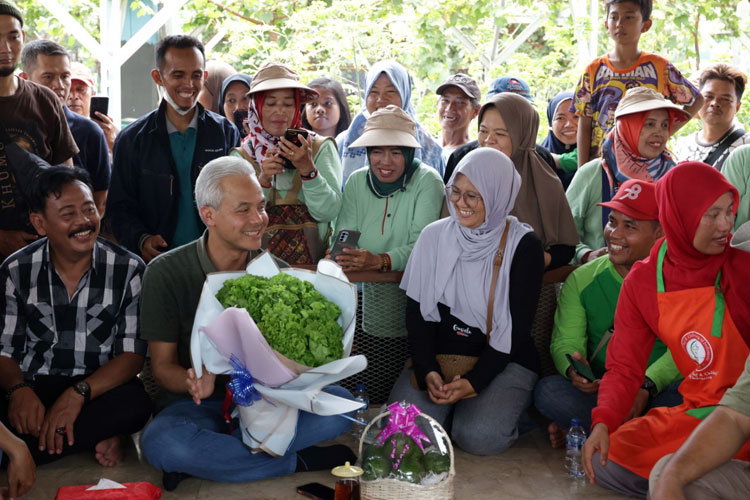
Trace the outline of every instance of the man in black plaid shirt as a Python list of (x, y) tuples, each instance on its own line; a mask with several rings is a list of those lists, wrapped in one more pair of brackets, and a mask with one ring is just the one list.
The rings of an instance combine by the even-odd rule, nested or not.
[(43, 238), (9, 256), (0, 267), (0, 286), (5, 292), (0, 301), (0, 385), (7, 395), (0, 404), (0, 416), (27, 443), (38, 465), (68, 454), (86, 450), (94, 451), (97, 459), (104, 466), (115, 466), (122, 457), (122, 436), (139, 431), (151, 414), (151, 403), (137, 375), (142, 368), (147, 350), (146, 342), (140, 339), (138, 321), (141, 280), (145, 266), (139, 257), (99, 237), (100, 220), (86, 171), (60, 166), (43, 170), (28, 197), (31, 223)]

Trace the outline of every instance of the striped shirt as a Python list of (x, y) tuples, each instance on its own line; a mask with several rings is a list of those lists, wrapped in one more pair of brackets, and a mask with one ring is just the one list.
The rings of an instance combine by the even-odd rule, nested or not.
[(71, 298), (50, 257), (48, 239), (42, 238), (8, 257), (0, 267), (0, 285), (5, 290), (0, 305), (0, 355), (12, 358), (19, 363), (25, 379), (32, 379), (37, 375), (61, 375), (66, 376), (87, 375), (95, 371), (114, 357), (125, 352), (146, 355), (147, 343), (140, 339), (138, 318), (142, 276), (145, 266), (140, 258), (109, 241), (99, 238), (94, 246), (91, 266), (81, 279)]

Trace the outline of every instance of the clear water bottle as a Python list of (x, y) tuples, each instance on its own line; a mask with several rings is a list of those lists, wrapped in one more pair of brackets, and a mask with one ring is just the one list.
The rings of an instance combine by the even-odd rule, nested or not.
[(586, 439), (586, 433), (581, 424), (580, 420), (575, 418), (571, 420), (571, 425), (566, 437), (566, 448), (565, 467), (569, 477), (576, 478), (581, 478), (585, 476), (582, 464), (581, 455), (581, 449)]
[(365, 404), (360, 409), (356, 411), (355, 418), (363, 425), (358, 425), (356, 424), (352, 426), (352, 434), (359, 438), (367, 422), (366, 412), (369, 407), (369, 397), (366, 391), (366, 384), (360, 383), (355, 386), (353, 393), (354, 399)]

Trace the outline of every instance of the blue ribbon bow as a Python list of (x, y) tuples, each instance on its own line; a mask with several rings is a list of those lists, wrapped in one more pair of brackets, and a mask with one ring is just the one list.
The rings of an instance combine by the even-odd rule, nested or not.
[(262, 397), (258, 391), (254, 388), (254, 379), (241, 361), (232, 353), (229, 361), (233, 368), (230, 374), (230, 381), (228, 385), (233, 394), (233, 401), (236, 405), (245, 406), (251, 406), (256, 401), (260, 400)]

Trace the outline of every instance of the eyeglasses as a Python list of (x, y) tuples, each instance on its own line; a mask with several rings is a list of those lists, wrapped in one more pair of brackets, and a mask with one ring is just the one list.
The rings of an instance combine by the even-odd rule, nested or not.
[(474, 209), (479, 203), (483, 201), (481, 195), (475, 192), (469, 191), (463, 193), (458, 189), (452, 186), (446, 188), (446, 197), (453, 203), (457, 203), (459, 199), (463, 199), (464, 203), (470, 208)]

